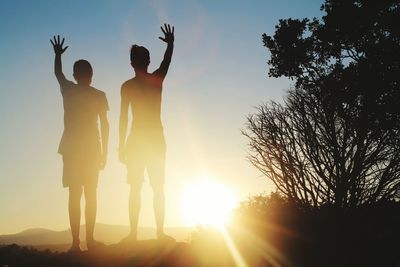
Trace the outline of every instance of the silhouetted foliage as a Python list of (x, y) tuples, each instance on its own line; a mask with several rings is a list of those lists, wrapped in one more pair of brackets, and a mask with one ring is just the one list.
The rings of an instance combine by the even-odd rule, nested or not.
[[(247, 229), (259, 240), (258, 244), (264, 244), (264, 252), (261, 256), (266, 259), (264, 266), (398, 266), (400, 262), (400, 256), (398, 252), (398, 241), (400, 237), (400, 204), (392, 201), (386, 201), (352, 208), (344, 209), (326, 205), (314, 210), (308, 210), (290, 201), (276, 192), (269, 195), (258, 195), (243, 203), (237, 211), (235, 218), (240, 223), (241, 227)], [(248, 238), (248, 234), (245, 238), (239, 239), (238, 246), (250, 245), (254, 251), (258, 243)]]
[(243, 132), (250, 140), (250, 161), (276, 184), (277, 190), (292, 202), (313, 207), (332, 205), (339, 207), (354, 207), (383, 200), (400, 199), (400, 111), (398, 107), (400, 99), (400, 31), (397, 25), (400, 14), (400, 1), (368, 1), (364, 0), (352, 1), (328, 0), (321, 8), (325, 13), (321, 20), (313, 19), (286, 19), (280, 21), (273, 36), (263, 34), (263, 43), (271, 52), (269, 77), (287, 77), (295, 81), (294, 86), (288, 93), (283, 104), (272, 102), (259, 107), (257, 114), (248, 117), (247, 130)]

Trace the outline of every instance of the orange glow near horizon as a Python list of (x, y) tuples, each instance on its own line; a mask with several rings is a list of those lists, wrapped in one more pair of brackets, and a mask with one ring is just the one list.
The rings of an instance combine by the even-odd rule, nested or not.
[(181, 200), (181, 207), (185, 223), (189, 226), (202, 225), (210, 225), (221, 229), (229, 219), (231, 211), (237, 206), (237, 198), (234, 192), (229, 188), (212, 180), (212, 177), (207, 174), (204, 174), (198, 179), (185, 187)]

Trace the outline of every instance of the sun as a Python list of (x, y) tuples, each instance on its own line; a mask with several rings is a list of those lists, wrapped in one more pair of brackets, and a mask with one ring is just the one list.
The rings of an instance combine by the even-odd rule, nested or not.
[(231, 212), (237, 206), (237, 200), (236, 196), (232, 190), (225, 186), (216, 182), (209, 178), (203, 179), (192, 182), (186, 186), (181, 200), (182, 206), (182, 213), (186, 224), (190, 226), (201, 225), (209, 225), (220, 228), (223, 227), (228, 220)]

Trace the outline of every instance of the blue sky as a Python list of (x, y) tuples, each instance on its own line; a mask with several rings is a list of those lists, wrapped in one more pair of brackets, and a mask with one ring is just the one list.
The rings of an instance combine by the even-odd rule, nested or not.
[[(277, 1), (122, 1), (13, 1), (1, 0), (0, 5), (0, 79), (2, 86), (0, 93), (0, 215), (0, 234), (16, 232), (31, 227), (43, 227), (62, 230), (68, 226), (67, 203), (67, 190), (61, 187), (61, 157), (56, 153), (63, 126), (62, 100), (53, 71), (54, 56), (49, 40), (54, 33), (65, 36), (68, 49), (63, 56), (63, 69), (66, 76), (72, 80), (72, 63), (81, 58), (89, 60), (94, 68), (93, 86), (104, 91), (109, 99), (110, 143), (108, 165), (101, 175), (98, 191), (99, 199), (98, 221), (106, 223), (128, 224), (127, 204), (128, 186), (125, 182), (125, 168), (117, 161), (117, 146), (120, 84), (134, 75), (129, 63), (129, 47), (134, 43), (146, 46), (151, 52), (150, 70), (157, 68), (165, 49), (165, 44), (159, 40), (161, 23), (167, 22), (175, 26), (175, 49), (169, 73), (164, 83), (162, 114), (167, 145), (167, 226), (183, 225), (177, 207), (184, 185), (197, 177), (199, 173), (207, 172), (211, 177), (235, 190), (240, 199), (273, 189), (272, 185), (246, 161), (246, 140), (240, 133), (248, 114), (254, 112), (257, 105), (270, 100), (280, 101), (289, 87), (290, 81), (267, 77), (268, 51), (262, 46), (261, 35), (265, 32), (271, 34), (280, 18), (321, 17), (320, 0), (297, 1), (293, 0)], [(146, 226), (155, 224), (151, 208), (151, 189), (147, 186), (143, 193), (143, 206), (140, 224)]]

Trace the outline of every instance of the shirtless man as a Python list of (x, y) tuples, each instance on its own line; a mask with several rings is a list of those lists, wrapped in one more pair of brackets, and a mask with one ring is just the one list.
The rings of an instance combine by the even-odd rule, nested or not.
[[(160, 114), (163, 82), (168, 70), (173, 52), (174, 36), (174, 27), (166, 24), (161, 29), (165, 37), (158, 37), (167, 44), (163, 60), (159, 68), (151, 73), (147, 72), (150, 61), (150, 56), (149, 52), (145, 47), (134, 45), (131, 48), (130, 55), (131, 65), (135, 72), (135, 77), (122, 84), (121, 91), (121, 106), (119, 130), (119, 157), (121, 161), (127, 165), (127, 180), (131, 187), (129, 201), (129, 208), (131, 231), (128, 237), (122, 241), (136, 241), (137, 235), (138, 218), (140, 209), (140, 194), (144, 176), (144, 171), (146, 168), (148, 174), (153, 192), (153, 206), (155, 215), (157, 230), (157, 237), (160, 239), (168, 237), (164, 234), (165, 199), (164, 192), (164, 180), (165, 158), (166, 148)], [(131, 107), (132, 117), (131, 130), (127, 138), (128, 117), (129, 107)]]

